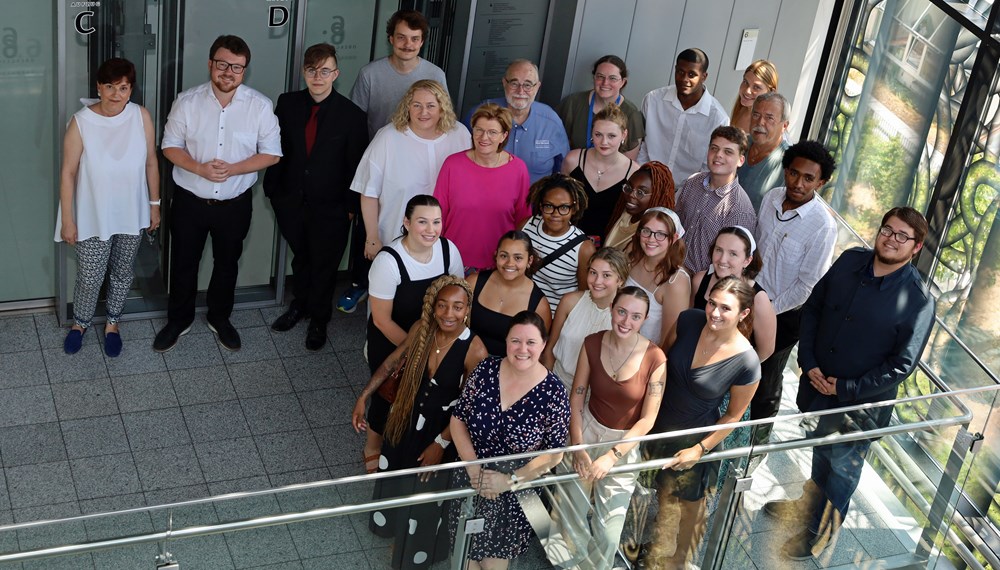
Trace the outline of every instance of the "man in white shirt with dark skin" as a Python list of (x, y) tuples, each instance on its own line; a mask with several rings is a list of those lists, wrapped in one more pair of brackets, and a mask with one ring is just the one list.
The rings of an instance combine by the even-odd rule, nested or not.
[(709, 60), (705, 52), (697, 48), (688, 48), (678, 54), (675, 66), (675, 83), (652, 91), (645, 95), (640, 107), (646, 122), (646, 136), (639, 147), (638, 162), (642, 164), (654, 160), (664, 163), (670, 168), (675, 181), (680, 184), (693, 174), (707, 170), (705, 150), (709, 146), (711, 134), (715, 128), (729, 124), (729, 117), (722, 105), (708, 92), (704, 82), (708, 79)]
[(161, 146), (164, 156), (174, 165), (173, 174), (176, 190), (172, 199), (170, 281), (167, 324), (157, 334), (152, 348), (160, 353), (170, 350), (189, 329), (194, 319), (199, 266), (208, 235), (212, 237), (213, 270), (207, 293), (208, 325), (224, 348), (235, 351), (241, 348), (240, 336), (229, 320), (233, 308), (239, 261), (250, 225), (252, 208), (250, 190), (256, 181), (258, 171), (277, 163), (281, 155), (279, 127), (271, 101), (262, 94), (242, 84), (250, 58), (250, 51), (245, 41), (236, 36), (223, 35), (211, 45), (208, 66), (211, 81), (180, 93), (175, 100), (166, 122)]
[[(436, 81), (447, 89), (446, 75), (439, 67), (418, 56), (429, 32), (429, 25), (426, 19), (420, 12), (412, 10), (399, 10), (392, 15), (386, 25), (387, 37), (391, 47), (390, 55), (367, 64), (361, 70), (348, 97), (367, 114), (369, 140), (373, 139), (378, 130), (388, 123), (398, 104), (413, 83), (419, 80), (427, 79)], [(343, 312), (352, 313), (360, 302), (367, 298), (368, 274), (371, 264), (364, 254), (365, 245), (372, 247), (377, 246), (377, 240), (369, 240), (360, 215), (353, 215), (353, 234), (350, 255), (353, 261), (351, 285), (338, 300), (337, 307)]]

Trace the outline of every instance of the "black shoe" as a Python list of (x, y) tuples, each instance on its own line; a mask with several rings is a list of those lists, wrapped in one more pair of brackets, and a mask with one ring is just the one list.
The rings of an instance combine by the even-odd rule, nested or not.
[(306, 349), (310, 351), (317, 351), (323, 348), (327, 341), (326, 323), (320, 325), (316, 323), (311, 323), (308, 330), (305, 342)]
[(815, 556), (819, 556), (830, 542), (817, 546), (818, 536), (810, 530), (806, 529), (795, 535), (782, 547), (782, 552), (787, 558), (800, 561), (809, 560)]
[(241, 347), (241, 340), (238, 332), (231, 324), (228, 319), (216, 321), (217, 322), (208, 321), (208, 327), (216, 336), (221, 345), (225, 348), (231, 351), (238, 351)]
[(276, 332), (285, 332), (293, 328), (298, 322), (306, 317), (305, 312), (296, 308), (294, 306), (289, 308), (286, 312), (279, 316), (271, 325), (271, 329)]
[(153, 347), (154, 351), (162, 353), (170, 350), (177, 344), (179, 337), (188, 333), (192, 325), (181, 326), (177, 324), (168, 322), (159, 332), (154, 339)]

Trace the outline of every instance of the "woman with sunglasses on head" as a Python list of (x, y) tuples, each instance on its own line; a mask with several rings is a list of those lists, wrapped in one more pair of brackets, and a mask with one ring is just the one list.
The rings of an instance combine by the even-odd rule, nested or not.
[(552, 317), (548, 302), (541, 288), (529, 278), (528, 271), (535, 257), (530, 237), (522, 231), (512, 230), (501, 236), (495, 249), (495, 269), (481, 271), (469, 276), (469, 283), (474, 292), (471, 314), (471, 328), (482, 339), (490, 355), (502, 356), (506, 354), (506, 335), (513, 315), (525, 310), (537, 313), (542, 319), (547, 329)]
[(541, 358), (542, 363), (557, 375), (569, 389), (572, 385), (582, 344), (585, 337), (593, 333), (611, 328), (611, 304), (628, 277), (629, 263), (625, 254), (614, 248), (602, 247), (589, 260), (586, 280), (587, 290), (568, 293), (560, 301), (553, 320), (549, 342)]
[(584, 233), (574, 225), (587, 207), (588, 199), (581, 184), (573, 178), (558, 173), (540, 179), (532, 185), (529, 191), (528, 201), (535, 215), (527, 221), (521, 229), (531, 238), (536, 258), (531, 278), (543, 290), (553, 314), (563, 295), (580, 289), (585, 282), (588, 263), (596, 248)]
[(561, 101), (556, 110), (563, 122), (572, 149), (582, 149), (594, 147), (597, 143), (591, 139), (592, 129), (596, 114), (611, 104), (620, 107), (627, 117), (627, 129), (628, 135), (622, 144), (621, 150), (634, 161), (638, 154), (639, 144), (644, 135), (644, 119), (640, 110), (621, 93), (628, 82), (628, 70), (625, 63), (620, 57), (613, 55), (606, 55), (595, 61), (592, 70), (594, 88), (570, 94)]
[(671, 209), (675, 208), (675, 185), (670, 169), (665, 165), (657, 161), (651, 161), (640, 166), (623, 185), (621, 194), (609, 218), (611, 221), (607, 227), (604, 245), (627, 251), (638, 228), (639, 219), (648, 208), (661, 207)]
[(621, 194), (623, 185), (637, 166), (635, 162), (619, 150), (628, 133), (626, 115), (613, 103), (595, 115), (592, 129), (593, 148), (582, 148), (570, 151), (562, 165), (562, 172), (580, 181), (588, 197), (588, 205), (578, 225), (585, 234), (592, 237), (598, 245), (603, 245), (604, 233), (609, 221), (609, 216)]
[[(403, 369), (386, 425), (379, 463), (379, 471), (390, 471), (448, 463), (457, 458), (450, 433), (450, 410), (459, 396), (463, 381), (488, 355), (484, 346), (467, 326), (473, 292), (461, 277), (446, 275), (435, 280), (427, 290), (422, 301), (420, 320), (411, 328), (406, 338), (374, 374), (356, 404), (352, 418), (355, 428), (363, 424), (365, 394), (374, 393), (402, 363)], [(376, 510), (371, 513), (368, 527), (379, 537), (395, 537), (391, 563), (392, 568), (425, 568), (450, 555), (447, 532), (438, 532), (446, 514), (444, 508), (436, 502), (408, 507)], [(448, 476), (427, 475), (377, 479), (372, 501), (441, 490), (447, 488)]]
[(650, 298), (649, 314), (641, 329), (642, 335), (659, 344), (676, 321), (678, 314), (689, 307), (691, 286), (690, 277), (682, 266), (686, 247), (681, 239), (685, 231), (676, 213), (667, 208), (656, 207), (646, 211), (639, 220), (638, 231), (634, 234), (629, 254), (631, 269), (626, 285), (633, 285), (642, 288)]
[(472, 149), (451, 155), (445, 161), (438, 175), (433, 195), (442, 203), (444, 236), (455, 242), (462, 254), (466, 265), (466, 275), (494, 267), (493, 247), (500, 236), (517, 227), (530, 216), (527, 198), (530, 179), (526, 164), (505, 150), (513, 123), (511, 111), (492, 103), (486, 103), (478, 108), (471, 117), (472, 133)]

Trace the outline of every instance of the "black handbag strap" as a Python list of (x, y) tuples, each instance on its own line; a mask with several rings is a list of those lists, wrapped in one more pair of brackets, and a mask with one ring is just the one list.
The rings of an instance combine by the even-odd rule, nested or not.
[(580, 234), (571, 239), (542, 259), (541, 263), (534, 269), (535, 273), (539, 271), (547, 265), (566, 253), (589, 238), (584, 234)]

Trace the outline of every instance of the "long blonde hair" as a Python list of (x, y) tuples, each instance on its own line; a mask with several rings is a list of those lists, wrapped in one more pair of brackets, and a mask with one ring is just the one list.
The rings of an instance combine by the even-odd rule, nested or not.
[[(779, 79), (778, 72), (774, 64), (767, 60), (762, 59), (755, 61), (748, 66), (744, 73), (749, 72), (753, 73), (761, 82), (765, 84), (770, 92), (777, 91)], [(732, 117), (736, 116), (738, 110), (742, 107), (738, 94), (732, 108), (730, 115)]]
[(391, 408), (384, 432), (384, 439), (393, 445), (397, 445), (409, 427), (414, 402), (426, 369), (430, 353), (430, 344), (438, 328), (434, 315), (435, 302), (440, 291), (449, 286), (458, 286), (466, 293), (469, 306), (472, 302), (474, 292), (464, 279), (449, 274), (437, 278), (428, 288), (424, 296), (421, 315), (416, 335), (406, 354), (407, 359), (394, 402)]

